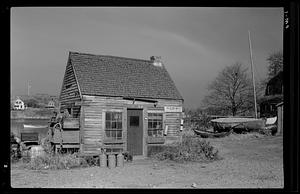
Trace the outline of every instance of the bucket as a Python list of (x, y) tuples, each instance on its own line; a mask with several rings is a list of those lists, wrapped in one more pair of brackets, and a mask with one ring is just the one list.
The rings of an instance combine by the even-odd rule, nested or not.
[(109, 156), (108, 154), (108, 167), (111, 168), (115, 168), (116, 166), (116, 156), (114, 154), (110, 154)]
[(38, 156), (43, 157), (45, 154), (44, 148), (42, 146), (38, 145), (39, 146), (32, 146), (30, 150), (30, 155), (31, 159), (38, 157)]
[(117, 156), (117, 167), (123, 167), (124, 165), (124, 157), (122, 153), (119, 153)]
[(107, 155), (103, 153), (104, 154), (100, 154), (100, 167), (107, 167)]

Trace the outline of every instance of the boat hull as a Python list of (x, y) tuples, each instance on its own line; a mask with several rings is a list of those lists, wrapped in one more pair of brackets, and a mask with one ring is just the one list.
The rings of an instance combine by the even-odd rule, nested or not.
[(194, 129), (192, 130), (196, 133), (195, 134), (203, 138), (219, 138), (227, 136), (232, 133), (232, 130), (225, 132), (215, 133), (217, 132), (203, 131), (198, 129)]
[(211, 123), (214, 129), (214, 131), (227, 131), (233, 129), (236, 131), (237, 130), (243, 130), (250, 131), (262, 129), (265, 125), (265, 121), (262, 119), (243, 118), (223, 118), (221, 119), (217, 119), (211, 120)]
[(29, 128), (33, 129), (38, 128), (47, 128), (47, 125), (29, 125), (23, 124), (24, 128)]

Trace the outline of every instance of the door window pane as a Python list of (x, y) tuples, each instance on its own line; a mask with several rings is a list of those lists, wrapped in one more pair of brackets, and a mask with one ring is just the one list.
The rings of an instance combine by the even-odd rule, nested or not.
[(138, 127), (139, 125), (139, 116), (130, 116), (130, 126), (133, 126)]

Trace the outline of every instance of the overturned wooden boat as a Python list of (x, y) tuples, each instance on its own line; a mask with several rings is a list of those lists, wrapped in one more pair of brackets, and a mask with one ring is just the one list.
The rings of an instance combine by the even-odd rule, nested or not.
[(192, 130), (196, 133), (194, 134), (201, 136), (203, 138), (218, 138), (227, 136), (232, 133), (233, 130), (232, 130), (225, 132), (216, 132), (201, 130), (197, 128), (195, 128)]
[(227, 131), (233, 129), (239, 130), (237, 129), (249, 131), (252, 130), (257, 130), (263, 128), (265, 125), (265, 120), (263, 119), (247, 118), (229, 117), (228, 118), (224, 118), (214, 119), (210, 121), (215, 131), (219, 132), (220, 131)]
[(24, 128), (47, 128), (47, 125), (33, 125), (23, 124)]

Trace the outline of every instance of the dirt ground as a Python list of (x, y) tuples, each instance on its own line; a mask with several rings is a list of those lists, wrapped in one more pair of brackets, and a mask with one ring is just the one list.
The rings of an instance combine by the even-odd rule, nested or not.
[(140, 159), (125, 163), (123, 168), (118, 167), (113, 169), (94, 167), (65, 170), (33, 170), (21, 169), (17, 164), (13, 164), (11, 170), (11, 186), (14, 188), (283, 188), (284, 183), (283, 176), (283, 140), (282, 136), (265, 136), (257, 134), (233, 134), (227, 137), (214, 139), (206, 139), (219, 150), (220, 156), (224, 159), (208, 163), (178, 163), (167, 161), (162, 162), (151, 159)]

